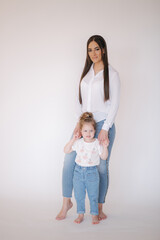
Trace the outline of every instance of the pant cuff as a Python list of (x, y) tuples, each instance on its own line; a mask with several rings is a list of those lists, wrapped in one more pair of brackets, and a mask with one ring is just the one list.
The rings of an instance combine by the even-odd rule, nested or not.
[(90, 214), (95, 216), (98, 215), (98, 211), (97, 213), (95, 212), (90, 212)]
[(105, 200), (99, 200), (98, 203), (102, 203), (101, 204), (105, 203)]
[(78, 214), (84, 214), (86, 212), (82, 211), (77, 211)]
[(64, 195), (63, 196), (63, 197), (68, 198), (72, 198), (72, 196)]

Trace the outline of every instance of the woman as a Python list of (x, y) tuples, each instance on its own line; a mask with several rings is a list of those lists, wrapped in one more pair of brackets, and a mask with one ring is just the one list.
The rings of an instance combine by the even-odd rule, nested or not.
[[(79, 100), (81, 111), (81, 113), (86, 112), (92, 112), (95, 120), (96, 120), (96, 130), (95, 137), (98, 138), (100, 145), (105, 141), (107, 141), (109, 145), (108, 148), (108, 155), (107, 162), (101, 159), (100, 164), (98, 167), (100, 180), (99, 191), (99, 198), (98, 202), (99, 210), (99, 220), (106, 219), (107, 217), (103, 210), (103, 204), (105, 200), (108, 188), (109, 178), (109, 173), (108, 169), (110, 156), (115, 136), (115, 127), (114, 122), (117, 112), (119, 104), (120, 88), (120, 82), (118, 74), (113, 68), (109, 65), (108, 60), (107, 48), (105, 40), (99, 35), (94, 35), (89, 38), (87, 44), (87, 55), (85, 64), (83, 72), (80, 80), (79, 89)], [(73, 184), (73, 175), (75, 164), (75, 159), (76, 155), (75, 151), (65, 155), (64, 165), (63, 170), (62, 179), (63, 199), (63, 203), (62, 208), (56, 218), (57, 220), (61, 220), (65, 218), (68, 211), (73, 205), (71, 201)], [(81, 137), (79, 122), (78, 122), (74, 130), (74, 134), (75, 134), (79, 137)]]

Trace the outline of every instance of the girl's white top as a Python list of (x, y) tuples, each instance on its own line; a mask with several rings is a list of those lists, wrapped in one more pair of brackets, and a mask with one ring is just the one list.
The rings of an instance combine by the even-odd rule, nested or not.
[(100, 145), (98, 140), (96, 138), (95, 141), (90, 143), (86, 142), (85, 142), (83, 138), (80, 139), (76, 140), (72, 147), (72, 150), (76, 151), (77, 155), (76, 156), (75, 162), (79, 165), (85, 167), (87, 167), (99, 165), (100, 161), (100, 156), (102, 153), (103, 147)]
[(103, 70), (102, 70), (95, 75), (94, 72), (93, 65), (92, 63), (90, 70), (82, 80), (81, 85), (82, 106), (81, 104), (80, 104), (78, 99), (77, 114), (77, 118), (79, 118), (82, 113), (87, 111), (93, 113), (94, 118), (96, 122), (106, 119), (102, 128), (103, 129), (108, 131), (112, 126), (113, 124), (118, 110), (120, 97), (120, 82), (119, 75), (116, 70), (115, 70), (109, 64), (109, 100), (105, 101), (104, 100), (104, 83)]

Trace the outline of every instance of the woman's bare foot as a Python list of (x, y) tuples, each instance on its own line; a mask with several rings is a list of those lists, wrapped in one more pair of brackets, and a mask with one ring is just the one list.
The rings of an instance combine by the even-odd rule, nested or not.
[(99, 220), (98, 215), (92, 215), (92, 224), (99, 224)]
[(103, 220), (107, 218), (107, 216), (102, 210), (102, 208), (103, 204), (99, 203), (98, 206), (99, 210), (99, 214), (98, 217), (99, 221)]
[(84, 217), (84, 214), (79, 214), (78, 217), (73, 221), (78, 224), (79, 224), (83, 221)]
[(73, 204), (74, 203), (72, 203), (70, 198), (65, 198), (64, 196), (63, 201), (63, 205), (61, 210), (57, 216), (56, 215), (56, 220), (62, 220), (66, 218), (67, 213), (70, 208), (72, 208)]

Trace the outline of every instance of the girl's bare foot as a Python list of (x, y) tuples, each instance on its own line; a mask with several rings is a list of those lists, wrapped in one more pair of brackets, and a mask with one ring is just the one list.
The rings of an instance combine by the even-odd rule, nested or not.
[(74, 220), (75, 223), (79, 224), (83, 221), (84, 217), (84, 214), (79, 214), (77, 218), (77, 219)]
[(57, 216), (56, 215), (56, 220), (62, 220), (66, 218), (67, 213), (70, 208), (72, 208), (73, 205), (70, 198), (63, 198), (63, 205), (61, 210)]
[(99, 220), (98, 215), (92, 215), (92, 224), (99, 224)]
[(99, 214), (98, 217), (99, 221), (102, 220), (106, 219), (107, 217), (107, 216), (102, 210), (102, 208), (103, 204), (99, 203), (98, 206), (99, 210)]

